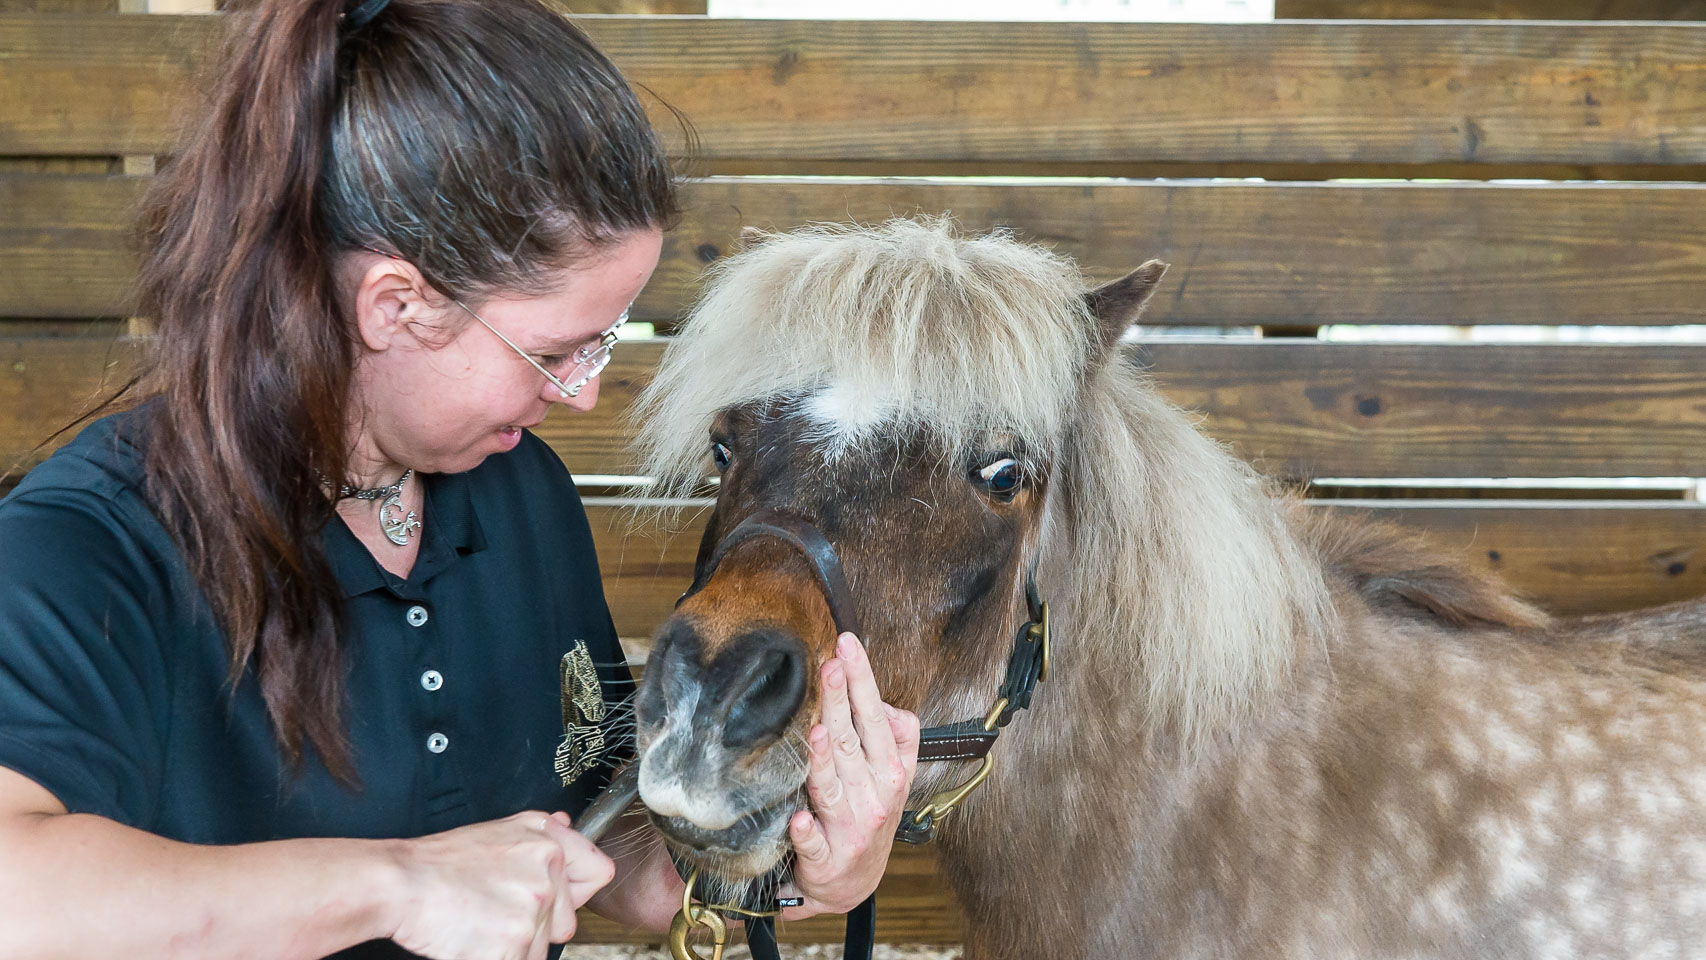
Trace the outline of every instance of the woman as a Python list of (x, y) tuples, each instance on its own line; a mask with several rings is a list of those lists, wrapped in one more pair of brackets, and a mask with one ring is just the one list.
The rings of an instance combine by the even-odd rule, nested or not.
[[(159, 329), (133, 408), (95, 421), (0, 505), (0, 956), (360, 956), (541, 957), (572, 936), (583, 903), (618, 921), (662, 931), (680, 900), (681, 884), (653, 836), (609, 856), (567, 826), (622, 758), (615, 728), (630, 683), (601, 592), (587, 523), (563, 464), (529, 432), (555, 403), (591, 409), (615, 329), (652, 272), (675, 201), (666, 160), (633, 95), (609, 62), (563, 18), (533, 0), (266, 0), (234, 19), (208, 116), (157, 181), (144, 208), (139, 304)], [(812, 735), (811, 807), (792, 822), (803, 905), (785, 916), (851, 908), (876, 886), (910, 777), (917, 720), (884, 707), (856, 641), (824, 669), (824, 729)]]

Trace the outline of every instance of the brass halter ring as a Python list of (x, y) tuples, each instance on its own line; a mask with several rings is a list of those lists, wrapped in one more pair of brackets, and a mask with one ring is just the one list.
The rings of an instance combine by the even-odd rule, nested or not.
[[(673, 919), (668, 939), (670, 951), (674, 960), (722, 960), (728, 937), (727, 927), (721, 915), (714, 910), (696, 903), (692, 898), (699, 871), (694, 868), (687, 879), (684, 890), (682, 908)], [(710, 930), (712, 941), (712, 952), (709, 958), (702, 956), (686, 941), (694, 926), (704, 926)]]
[[(782, 910), (757, 911), (731, 904), (703, 904), (695, 901), (693, 895), (699, 873), (696, 866), (690, 872), (684, 887), (682, 906), (672, 921), (669, 937), (670, 950), (674, 960), (721, 960), (727, 940), (727, 925), (722, 914), (729, 913), (756, 918), (779, 917)], [(686, 942), (694, 926), (703, 926), (710, 930), (712, 939), (712, 954), (708, 959), (700, 955)]]

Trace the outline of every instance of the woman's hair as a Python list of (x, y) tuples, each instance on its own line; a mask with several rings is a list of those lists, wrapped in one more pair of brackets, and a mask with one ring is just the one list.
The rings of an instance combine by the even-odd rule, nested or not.
[(227, 47), (207, 85), (211, 104), (143, 201), (138, 307), (159, 333), (140, 374), (147, 418), (146, 492), (177, 541), (229, 644), (232, 685), (252, 666), (285, 756), (297, 764), (309, 744), (336, 775), (354, 782), (343, 717), (343, 594), (319, 542), (335, 513), (322, 479), (346, 477), (350, 393), (359, 344), (352, 318), (339, 306), (334, 268), (341, 254), (364, 246), (395, 253), (413, 263), (441, 295), (476, 299), (485, 292), (543, 292), (553, 274), (632, 229), (666, 226), (676, 211), (669, 163), (633, 92), (609, 60), (565, 17), (537, 0), (396, 0), (358, 27), (343, 18), (352, 0), (258, 0), (229, 15)]

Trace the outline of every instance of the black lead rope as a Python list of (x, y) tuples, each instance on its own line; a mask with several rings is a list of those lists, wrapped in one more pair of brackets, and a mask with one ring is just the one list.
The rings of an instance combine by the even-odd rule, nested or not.
[[(993, 766), (988, 754), (1000, 732), (1018, 711), (1029, 707), (1036, 684), (1047, 677), (1049, 650), (1048, 610), (1036, 590), (1034, 562), (1026, 576), (1027, 622), (1019, 628), (997, 698), (986, 716), (920, 731), (920, 762), (982, 760), (981, 770), (962, 786), (936, 794), (922, 809), (904, 811), (896, 835), (897, 841), (920, 845), (933, 839), (935, 827), (988, 776)], [(677, 600), (677, 605), (704, 587), (724, 557), (738, 544), (755, 537), (771, 537), (791, 545), (809, 561), (824, 594), (838, 633), (849, 632), (862, 637), (850, 591), (834, 547), (809, 521), (777, 510), (761, 510), (747, 517), (703, 559), (688, 590)], [(774, 924), (781, 907), (797, 905), (799, 901), (775, 899), (774, 892), (787, 877), (789, 868), (784, 865), (768, 882), (755, 885), (768, 893), (767, 902), (749, 905), (709, 905), (706, 910), (729, 909), (744, 916), (748, 945), (754, 960), (780, 960)], [(875, 944), (875, 893), (847, 914), (843, 960), (870, 960)], [(676, 861), (677, 869), (689, 880), (682, 863)]]

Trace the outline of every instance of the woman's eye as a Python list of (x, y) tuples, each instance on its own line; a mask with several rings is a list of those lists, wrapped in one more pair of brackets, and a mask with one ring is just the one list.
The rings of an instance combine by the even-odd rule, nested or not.
[(1013, 457), (1003, 457), (993, 461), (976, 471), (977, 482), (991, 494), (1000, 498), (1009, 499), (1017, 493), (1023, 481), (1023, 470), (1021, 464)]
[(713, 442), (712, 447), (713, 458), (719, 472), (725, 471), (732, 461), (732, 452), (728, 446), (721, 442)]
[(568, 359), (568, 355), (558, 354), (552, 355), (541, 355), (537, 358), (540, 364), (548, 368), (555, 367), (563, 363)]

